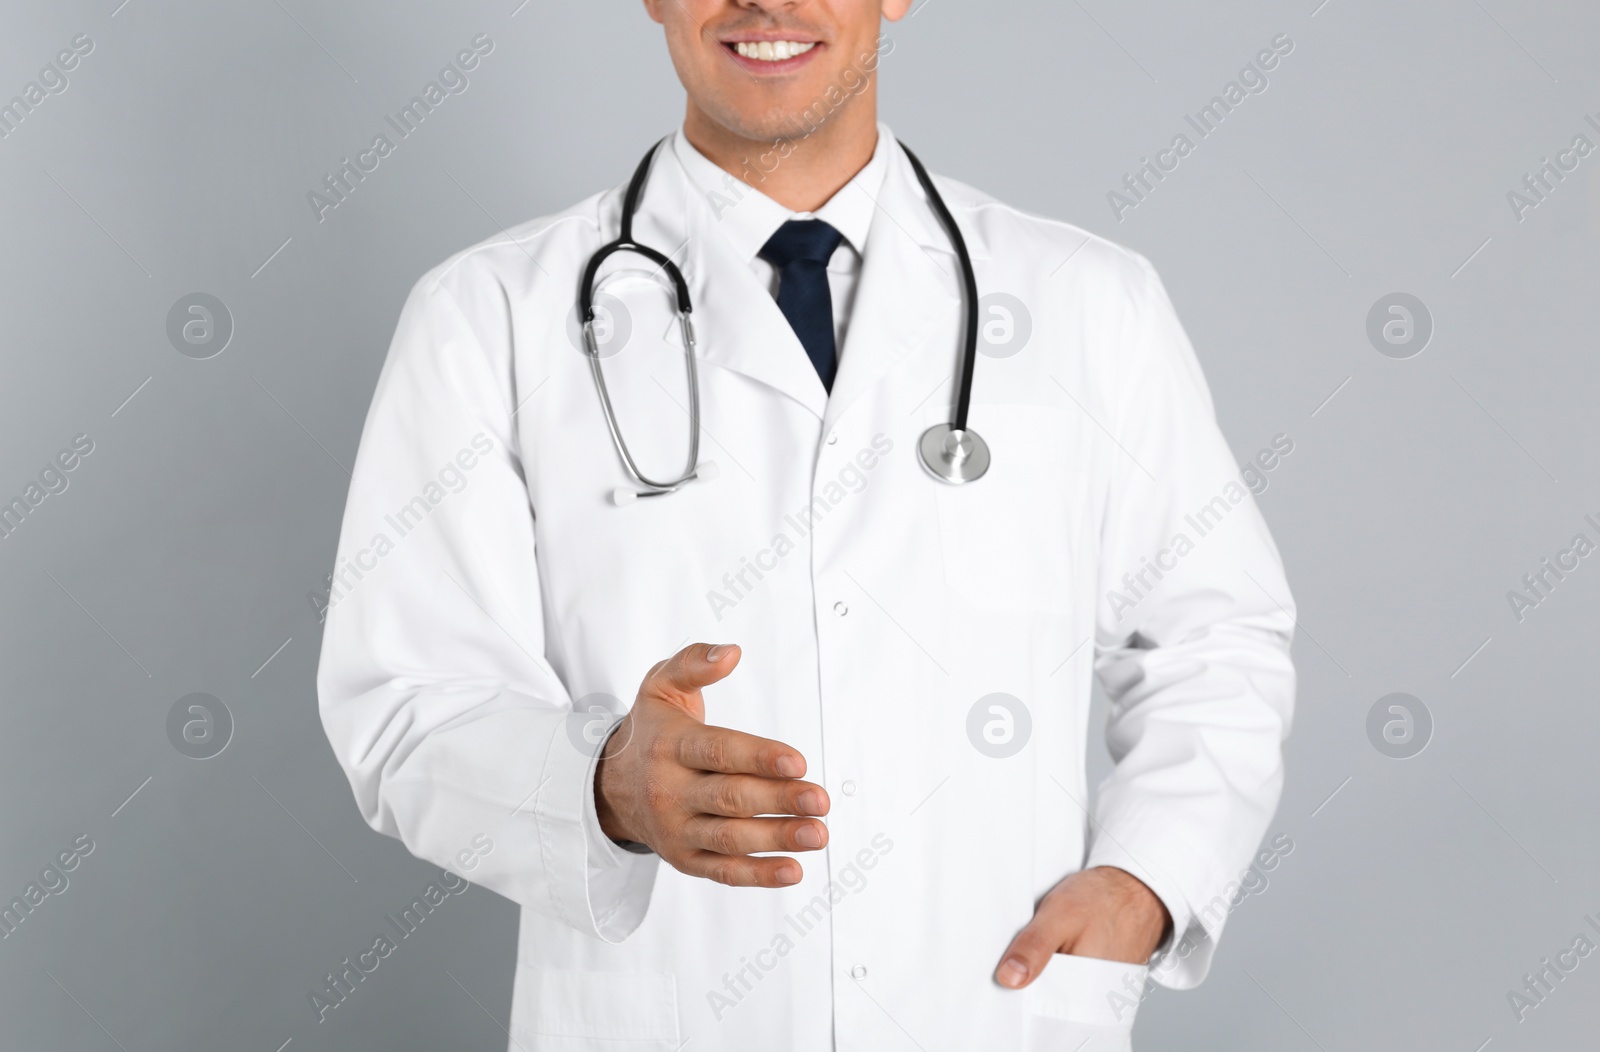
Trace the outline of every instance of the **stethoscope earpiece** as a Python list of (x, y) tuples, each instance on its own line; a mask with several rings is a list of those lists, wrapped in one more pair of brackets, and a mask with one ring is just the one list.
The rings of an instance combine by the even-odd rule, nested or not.
[(626, 487), (617, 487), (610, 494), (611, 502), (616, 506), (621, 507), (633, 504), (640, 499), (665, 495), (676, 492), (692, 481), (712, 481), (720, 475), (720, 469), (715, 461), (705, 461), (690, 476), (670, 486), (646, 490), (642, 490)]

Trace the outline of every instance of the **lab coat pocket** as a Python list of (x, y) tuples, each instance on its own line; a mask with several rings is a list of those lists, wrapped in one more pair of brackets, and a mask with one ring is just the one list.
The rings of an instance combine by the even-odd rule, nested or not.
[(513, 1019), (524, 1024), (515, 1028), (514, 1042), (526, 1052), (588, 1052), (601, 1048), (633, 1052), (675, 1052), (679, 1047), (679, 1029), (674, 976), (666, 973), (623, 973), (579, 971), (525, 965), (520, 969), (514, 997)]
[[(1064, 411), (1052, 406), (1015, 404), (974, 406), (970, 425), (987, 441), (992, 463), (984, 477), (959, 485), (934, 483), (944, 575), (947, 586), (974, 608), (985, 613), (1044, 612), (1070, 605), (1071, 513), (1084, 502), (1083, 474), (1072, 451), (1071, 431)], [(931, 423), (942, 421), (940, 407), (934, 407)]]
[(1131, 1031), (1148, 974), (1148, 967), (1088, 957), (1056, 953), (1039, 977), (1024, 992), (1029, 997), (1023, 1052), (1131, 1052)]

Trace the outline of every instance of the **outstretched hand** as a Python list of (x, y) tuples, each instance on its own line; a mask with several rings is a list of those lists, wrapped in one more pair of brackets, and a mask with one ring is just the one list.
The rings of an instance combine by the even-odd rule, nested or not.
[(788, 857), (752, 857), (754, 853), (818, 850), (827, 843), (827, 827), (814, 817), (828, 814), (829, 798), (821, 786), (801, 780), (807, 765), (800, 752), (780, 742), (706, 724), (702, 688), (723, 679), (739, 664), (738, 646), (694, 644), (653, 667), (643, 680), (633, 707), (609, 737), (598, 765), (595, 783), (596, 804), (601, 830), (614, 839), (642, 842), (679, 871), (734, 886), (782, 887), (800, 882), (801, 864)]

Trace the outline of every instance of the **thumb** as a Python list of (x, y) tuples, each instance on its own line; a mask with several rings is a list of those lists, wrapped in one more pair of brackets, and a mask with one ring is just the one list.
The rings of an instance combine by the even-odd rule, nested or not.
[(654, 667), (646, 677), (640, 693), (653, 695), (684, 709), (703, 722), (704, 712), (700, 692), (703, 687), (719, 681), (731, 673), (738, 664), (741, 654), (738, 645), (696, 643), (686, 647), (670, 658)]
[(1033, 918), (1012, 941), (1002, 958), (994, 977), (1003, 987), (1020, 990), (1039, 976), (1055, 954), (1069, 941), (1072, 925), (1072, 915), (1062, 910), (1051, 908), (1048, 896)]

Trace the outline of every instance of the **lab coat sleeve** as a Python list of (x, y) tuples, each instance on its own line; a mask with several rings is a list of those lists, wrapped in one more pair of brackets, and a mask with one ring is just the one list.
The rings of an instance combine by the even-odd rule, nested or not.
[(632, 932), (645, 916), (659, 859), (622, 851), (599, 832), (593, 797), (596, 756), (610, 722), (591, 713), (575, 714), (567, 689), (547, 659), (533, 518), (513, 425), (515, 406), (506, 297), (491, 276), (468, 277), (465, 266), (429, 275), (412, 290), (401, 317), (369, 411), (353, 473), (326, 618), (318, 683), (322, 723), (365, 819), (376, 830), (398, 838), (416, 855), (582, 931), (616, 943)]
[(1171, 988), (1190, 988), (1203, 980), (1228, 915), (1240, 899), (1240, 876), (1249, 866), (1277, 806), (1283, 779), (1282, 745), (1292, 716), (1295, 675), (1289, 654), (1295, 612), (1276, 547), (1216, 423), (1210, 395), (1192, 347), (1156, 273), (1140, 256), (1119, 331), (1119, 379), (1106, 426), (1116, 438), (1102, 528), (1096, 630), (1096, 670), (1111, 699), (1106, 738), (1115, 766), (1097, 792), (1086, 864), (1122, 867), (1148, 884), (1172, 914), (1175, 932), (1152, 962), (1152, 978)]

